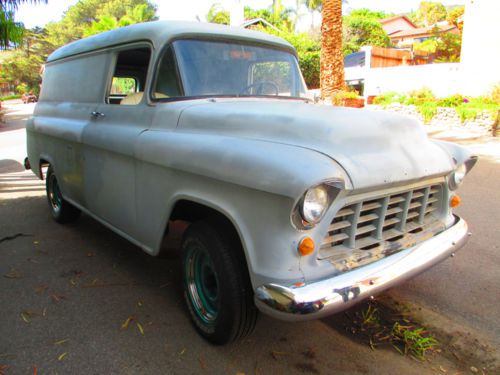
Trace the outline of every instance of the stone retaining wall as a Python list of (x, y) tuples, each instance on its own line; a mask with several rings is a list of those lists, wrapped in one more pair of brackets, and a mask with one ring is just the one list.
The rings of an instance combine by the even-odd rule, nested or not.
[[(454, 108), (444, 107), (438, 107), (437, 112), (430, 122), (429, 124), (433, 126), (448, 127), (454, 127), (458, 126), (473, 129), (485, 134), (491, 134), (493, 127), (495, 123), (497, 114), (486, 111), (478, 111), (478, 114), (474, 120), (467, 120), (463, 123)], [(415, 105), (404, 105), (397, 103), (392, 103), (386, 106), (378, 105), (370, 105), (366, 107), (367, 109), (378, 110), (382, 110), (412, 116), (418, 119), (419, 121), (424, 122), (423, 116), (418, 111)]]

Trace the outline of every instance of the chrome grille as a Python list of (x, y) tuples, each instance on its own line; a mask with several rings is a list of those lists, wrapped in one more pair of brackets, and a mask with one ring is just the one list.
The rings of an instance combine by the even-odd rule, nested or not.
[(438, 219), (442, 208), (443, 193), (441, 184), (433, 184), (384, 196), (348, 204), (338, 211), (331, 224), (328, 233), (322, 242), (321, 248), (318, 254), (319, 259), (331, 258), (341, 260), (347, 264), (355, 258), (357, 263), (360, 259), (379, 258), (402, 249), (403, 243), (413, 243), (422, 237), (423, 232), (436, 232), (442, 230)]

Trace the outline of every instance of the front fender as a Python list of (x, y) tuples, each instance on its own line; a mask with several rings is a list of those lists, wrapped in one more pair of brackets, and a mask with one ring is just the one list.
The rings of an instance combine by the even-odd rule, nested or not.
[(150, 130), (142, 133), (137, 144), (136, 154), (138, 161), (159, 165), (169, 169), (190, 173), (249, 188), (286, 196), (293, 199), (303, 194), (306, 189), (327, 179), (337, 178), (345, 181), (348, 187), (350, 183), (347, 173), (334, 161), (329, 157), (316, 151), (301, 147), (267, 141), (204, 134)]

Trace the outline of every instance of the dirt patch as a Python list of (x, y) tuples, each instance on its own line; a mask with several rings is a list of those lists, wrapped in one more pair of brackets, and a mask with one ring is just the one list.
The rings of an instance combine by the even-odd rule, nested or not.
[(444, 318), (437, 316), (438, 314), (410, 304), (399, 302), (386, 295), (363, 303), (345, 312), (323, 320), (329, 325), (360, 343), (369, 346), (374, 350), (394, 350), (428, 366), (440, 373), (462, 373), (496, 374), (500, 373), (500, 369), (495, 354), (495, 349), (480, 338), (469, 332), (457, 329)]

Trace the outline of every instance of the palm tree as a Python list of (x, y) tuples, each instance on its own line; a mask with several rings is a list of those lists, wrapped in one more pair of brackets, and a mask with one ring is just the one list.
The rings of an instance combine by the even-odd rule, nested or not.
[(29, 2), (34, 3), (47, 2), (47, 0), (0, 0), (0, 49), (4, 49), (12, 44), (16, 45), (22, 42), (24, 27), (22, 23), (14, 21), (15, 12), (20, 4)]
[(345, 86), (344, 77), (344, 68), (342, 48), (342, 0), (325, 0), (323, 3), (322, 15), (321, 36), (320, 78), (321, 98), (331, 98), (335, 92), (343, 90)]
[(314, 29), (314, 13), (315, 11), (322, 12), (323, 2), (322, 0), (305, 0), (305, 2), (306, 6), (311, 14), (311, 30)]

